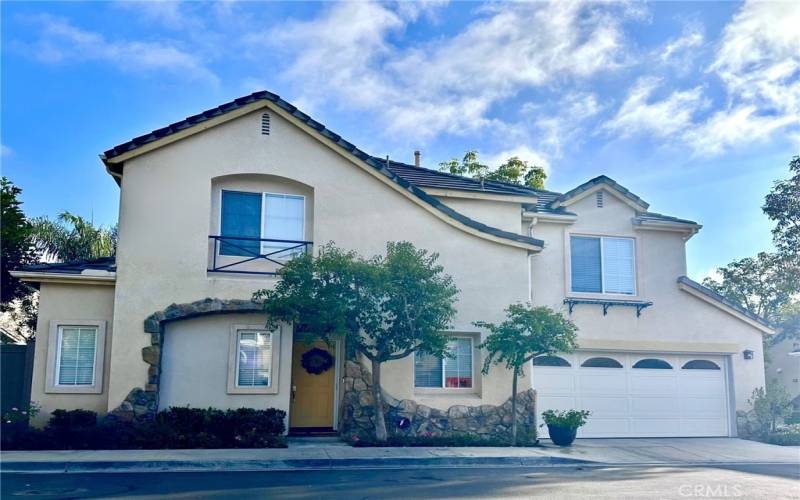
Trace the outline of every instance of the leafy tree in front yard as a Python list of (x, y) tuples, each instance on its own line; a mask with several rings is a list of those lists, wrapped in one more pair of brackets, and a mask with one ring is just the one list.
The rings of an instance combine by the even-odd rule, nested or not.
[(274, 325), (279, 321), (292, 322), (296, 336), (308, 338), (320, 337), (329, 343), (342, 335), (350, 348), (370, 360), (373, 382), (372, 387), (376, 440), (386, 442), (387, 436), (381, 388), (381, 363), (400, 359), (419, 352), (441, 357), (446, 356), (448, 337), (443, 332), (448, 330), (456, 311), (454, 305), (458, 291), (451, 278), (437, 261), (439, 255), (415, 248), (410, 242), (391, 242), (387, 244), (386, 255), (365, 259), (353, 252), (340, 249), (330, 244), (323, 247), (317, 257), (307, 254), (289, 261), (279, 272), (280, 279), (274, 288), (257, 291), (254, 298), (263, 301), (269, 324)]
[(789, 164), (789, 171), (793, 174), (791, 178), (776, 182), (771, 191), (766, 197), (763, 210), (770, 219), (777, 223), (773, 231), (773, 239), (780, 251), (796, 262), (800, 259), (800, 156), (794, 156)]
[(474, 322), (475, 326), (486, 328), (490, 333), (480, 347), (487, 351), (482, 370), (485, 375), (493, 364), (505, 364), (506, 368), (513, 371), (512, 392), (512, 447), (517, 443), (517, 393), (518, 377), (524, 374), (524, 369), (533, 358), (542, 355), (553, 354), (557, 352), (570, 352), (577, 347), (577, 326), (560, 313), (543, 306), (536, 307), (526, 304), (512, 304), (506, 309), (507, 317), (500, 325), (482, 321)]
[(505, 163), (493, 169), (486, 165), (479, 162), (477, 151), (472, 150), (466, 152), (462, 159), (454, 158), (439, 164), (439, 170), (453, 174), (520, 185), (538, 189), (544, 189), (544, 182), (547, 176), (543, 167), (532, 165), (516, 156), (508, 158)]
[(716, 269), (722, 279), (705, 278), (703, 284), (725, 297), (741, 305), (748, 310), (770, 321), (776, 321), (783, 306), (789, 303), (793, 295), (800, 292), (800, 274), (795, 266), (778, 253), (761, 252), (755, 257), (749, 257), (734, 261), (723, 267)]
[(87, 260), (92, 260), (115, 255), (117, 243), (117, 231), (116, 226), (109, 228), (94, 226), (92, 222), (80, 216), (65, 211), (61, 213), (55, 221), (42, 217), (32, 220), (33, 238), (37, 248), (45, 257), (63, 262)]
[(33, 263), (36, 259), (31, 234), (32, 228), (21, 208), (22, 202), (17, 198), (23, 191), (4, 176), (0, 181), (0, 242), (2, 249), (0, 257), (0, 310), (5, 311), (10, 308), (13, 301), (20, 300), (31, 294), (32, 288), (10, 275), (9, 271), (24, 265)]

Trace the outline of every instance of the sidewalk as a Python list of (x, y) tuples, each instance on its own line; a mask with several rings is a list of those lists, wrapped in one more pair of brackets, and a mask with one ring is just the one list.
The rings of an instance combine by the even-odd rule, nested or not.
[(49, 451), (16, 451), (0, 453), (0, 471), (5, 472), (39, 472), (43, 473), (193, 471), (232, 471), (367, 468), (444, 467), (559, 466), (657, 465), (690, 465), (760, 463), (800, 464), (800, 447), (782, 447), (731, 438), (589, 439), (579, 440), (570, 448), (560, 448), (545, 442), (544, 446), (532, 448), (492, 448), (486, 447), (436, 448), (354, 448), (334, 439), (312, 439), (293, 438), (286, 449), (165, 450)]

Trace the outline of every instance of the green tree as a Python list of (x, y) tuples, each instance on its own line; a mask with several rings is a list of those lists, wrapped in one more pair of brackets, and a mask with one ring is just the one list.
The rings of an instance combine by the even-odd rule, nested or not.
[(32, 292), (32, 288), (10, 275), (9, 271), (24, 265), (35, 262), (35, 256), (32, 238), (32, 228), (21, 208), (22, 202), (17, 198), (23, 191), (4, 176), (0, 181), (0, 241), (2, 248), (2, 254), (0, 258), (0, 310), (7, 311), (12, 301), (25, 298)]
[(487, 374), (492, 364), (505, 364), (506, 368), (513, 371), (512, 392), (512, 447), (517, 443), (517, 393), (518, 377), (524, 374), (524, 369), (534, 357), (560, 352), (570, 352), (577, 347), (577, 327), (560, 313), (543, 306), (536, 307), (526, 304), (512, 304), (506, 310), (506, 319), (500, 324), (481, 321), (475, 322), (475, 326), (485, 328), (491, 332), (480, 346), (488, 352), (483, 364), (483, 373)]
[(734, 261), (723, 267), (717, 269), (721, 279), (705, 278), (703, 284), (725, 297), (741, 305), (748, 310), (771, 322), (778, 322), (780, 309), (791, 301), (792, 296), (800, 291), (800, 274), (798, 268), (778, 253), (761, 252), (755, 257), (748, 257)]
[(409, 242), (389, 242), (386, 248), (386, 255), (365, 259), (353, 252), (340, 249), (331, 244), (324, 246), (317, 257), (303, 255), (289, 261), (279, 272), (280, 279), (274, 288), (258, 291), (253, 297), (263, 301), (268, 323), (273, 326), (280, 321), (293, 323), (295, 333), (302, 338), (321, 338), (329, 343), (338, 337), (345, 337), (348, 349), (370, 360), (373, 381), (372, 390), (376, 440), (387, 440), (381, 385), (381, 363), (400, 359), (419, 352), (441, 357), (446, 355), (448, 336), (442, 333), (448, 329), (455, 314), (455, 302), (458, 291), (451, 278), (437, 262), (439, 255), (416, 248)]
[(538, 189), (544, 189), (544, 183), (547, 176), (543, 167), (532, 165), (516, 156), (511, 157), (501, 165), (493, 169), (479, 162), (477, 150), (467, 151), (461, 160), (455, 158), (439, 164), (439, 170), (453, 174), (521, 185)]
[(785, 388), (776, 380), (772, 380), (766, 388), (759, 388), (755, 389), (748, 403), (752, 405), (761, 430), (762, 437), (766, 437), (767, 434), (776, 430), (777, 423), (792, 413), (792, 405), (791, 398)]
[(101, 226), (96, 228), (92, 222), (66, 211), (61, 213), (55, 221), (42, 217), (32, 220), (32, 230), (33, 239), (38, 250), (47, 257), (63, 262), (87, 260), (92, 260), (115, 255), (117, 243), (117, 233), (116, 226), (109, 229)]
[(781, 252), (787, 255), (789, 259), (797, 263), (800, 259), (800, 156), (794, 156), (789, 164), (789, 171), (793, 174), (789, 179), (777, 181), (770, 192), (766, 197), (763, 210), (770, 219), (776, 222), (773, 232), (773, 238), (776, 245)]
[(787, 338), (791, 338), (800, 339), (800, 301), (795, 301), (786, 304), (780, 308), (776, 325), (777, 334), (771, 340), (771, 344), (775, 345)]
[(478, 160), (478, 155), (477, 151), (472, 150), (466, 152), (460, 162), (456, 157), (450, 160), (439, 164), (440, 171), (448, 172), (452, 174), (478, 178), (485, 177), (489, 170), (488, 166), (480, 163)]

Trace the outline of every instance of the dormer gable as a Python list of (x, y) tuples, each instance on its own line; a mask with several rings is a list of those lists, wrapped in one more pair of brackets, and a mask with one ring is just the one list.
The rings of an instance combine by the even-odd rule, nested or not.
[(628, 205), (634, 210), (644, 212), (649, 208), (649, 204), (626, 188), (609, 177), (604, 175), (600, 175), (576, 187), (560, 196), (551, 203), (550, 207), (555, 209), (567, 207), (590, 196), (596, 195), (595, 193), (601, 192), (603, 197), (607, 193)]

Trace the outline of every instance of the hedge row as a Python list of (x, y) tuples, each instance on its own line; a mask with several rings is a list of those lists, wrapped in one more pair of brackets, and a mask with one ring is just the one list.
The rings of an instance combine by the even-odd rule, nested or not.
[(285, 447), (285, 411), (274, 409), (259, 410), (247, 408), (228, 410), (173, 407), (158, 413), (153, 420), (141, 422), (129, 422), (110, 415), (100, 418), (94, 412), (83, 410), (55, 410), (46, 426), (42, 429), (31, 428), (23, 423), (3, 423), (2, 434), (2, 450), (83, 449), (180, 449), (203, 448), (262, 448)]

